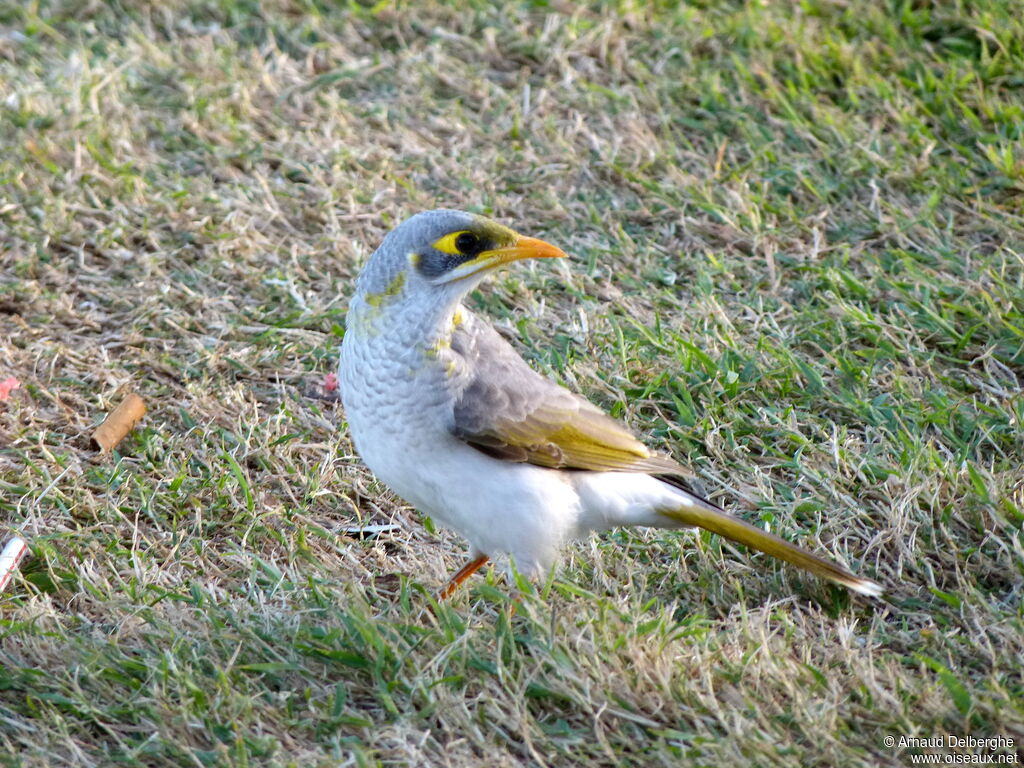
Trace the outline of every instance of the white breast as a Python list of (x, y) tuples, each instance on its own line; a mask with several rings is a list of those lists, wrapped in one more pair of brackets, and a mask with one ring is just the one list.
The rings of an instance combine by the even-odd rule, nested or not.
[(361, 457), (379, 479), (422, 512), (462, 534), (476, 551), (492, 556), (513, 554), (522, 573), (540, 577), (554, 562), (562, 544), (577, 533), (580, 513), (579, 495), (563, 473), (529, 465), (512, 463), (488, 457), (451, 435), (453, 397), (446, 380), (450, 372), (445, 361), (425, 353), (422, 330), (412, 339), (398, 329), (360, 328), (351, 318), (341, 352), (340, 385), (350, 433)]

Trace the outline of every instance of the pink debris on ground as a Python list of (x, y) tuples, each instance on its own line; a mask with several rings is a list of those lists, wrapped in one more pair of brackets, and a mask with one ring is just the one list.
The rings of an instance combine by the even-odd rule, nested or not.
[(16, 389), (20, 388), (21, 384), (19, 380), (12, 376), (0, 381), (0, 401), (8, 401), (11, 392)]
[(323, 385), (325, 391), (329, 392), (336, 391), (339, 387), (337, 376), (334, 372), (326, 374)]

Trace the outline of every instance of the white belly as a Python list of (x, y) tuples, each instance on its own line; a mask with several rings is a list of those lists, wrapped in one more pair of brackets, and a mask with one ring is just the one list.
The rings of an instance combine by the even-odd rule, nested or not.
[(452, 435), (453, 404), (443, 364), (423, 355), (422, 350), (387, 333), (363, 334), (348, 332), (343, 345), (339, 379), (350, 433), (361, 458), (380, 480), (423, 513), (464, 536), (475, 551), (489, 556), (512, 555), (524, 576), (540, 577), (553, 565), (563, 544), (580, 535), (622, 524), (665, 525), (654, 510), (680, 501), (674, 489), (646, 475), (633, 473), (569, 472), (491, 458)]
[(451, 404), (436, 378), (439, 372), (373, 348), (373, 340), (346, 339), (341, 358), (340, 385), (350, 433), (359, 454), (375, 475), (398, 495), (441, 524), (459, 532), (477, 552), (490, 556), (513, 555), (520, 571), (529, 576), (540, 576), (553, 564), (562, 545), (579, 532), (580, 500), (573, 486), (562, 472), (490, 458), (451, 435)]

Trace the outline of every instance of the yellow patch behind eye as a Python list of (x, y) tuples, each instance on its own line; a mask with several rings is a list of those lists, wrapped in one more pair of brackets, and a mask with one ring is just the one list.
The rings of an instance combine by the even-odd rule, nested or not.
[(432, 247), (441, 252), (452, 255), (460, 255), (462, 252), (456, 247), (456, 241), (460, 235), (468, 234), (468, 230), (461, 230), (444, 236), (433, 243)]

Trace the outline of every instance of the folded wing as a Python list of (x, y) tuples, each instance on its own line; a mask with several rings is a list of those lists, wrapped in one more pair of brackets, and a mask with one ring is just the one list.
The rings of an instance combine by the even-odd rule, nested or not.
[(653, 454), (622, 425), (582, 398), (531, 369), (513, 348), (490, 326), (474, 319), (457, 328), (452, 339), (452, 351), (464, 358), (469, 375), (455, 403), (453, 433), (469, 444), (493, 457), (553, 468), (605, 471), (634, 471), (685, 477), (689, 474), (677, 462)]

